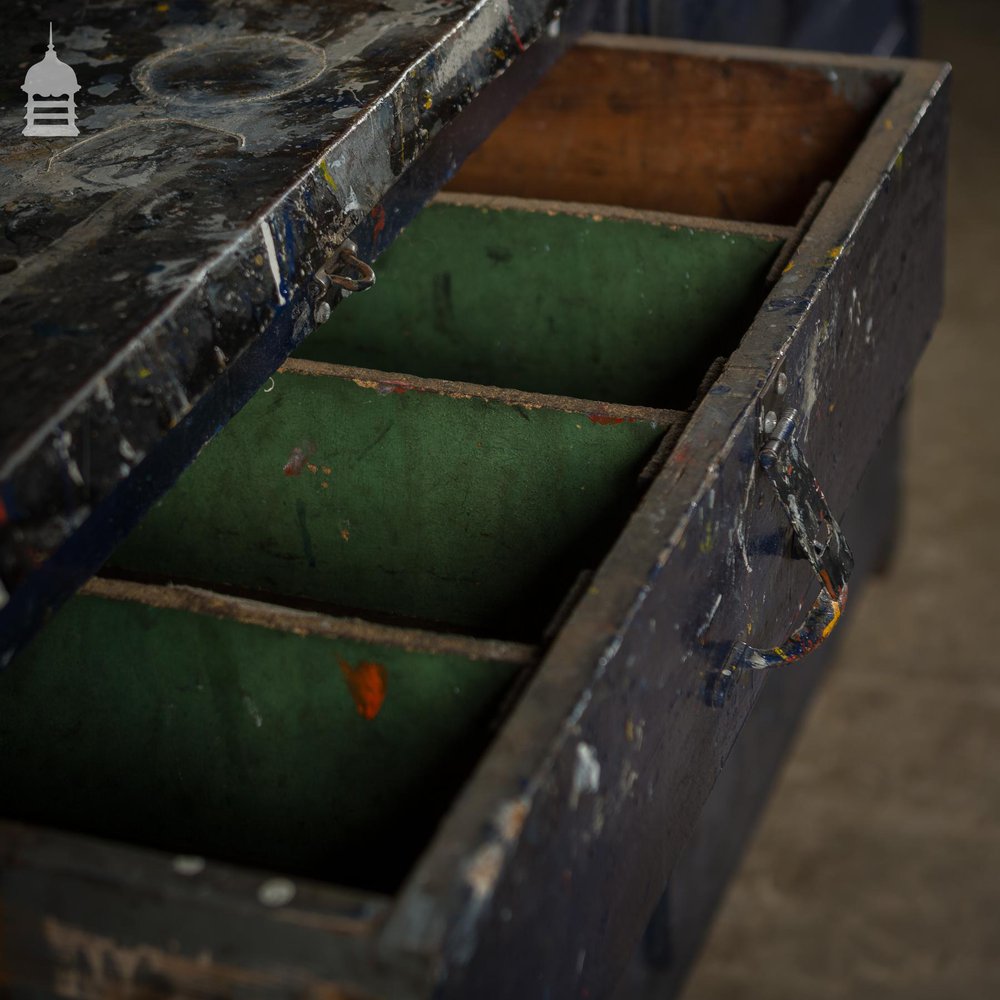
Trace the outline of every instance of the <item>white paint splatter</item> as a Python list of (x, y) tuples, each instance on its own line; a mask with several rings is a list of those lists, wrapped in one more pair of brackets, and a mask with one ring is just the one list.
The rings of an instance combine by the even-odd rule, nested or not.
[(598, 760), (596, 749), (591, 745), (581, 741), (577, 743), (572, 787), (569, 802), (571, 809), (576, 809), (582, 794), (589, 793), (596, 793), (600, 786), (601, 766)]
[(721, 604), (722, 594), (719, 592), (705, 620), (698, 629), (696, 633), (699, 639), (705, 634), (716, 614)]
[(277, 293), (278, 305), (284, 305), (286, 301), (282, 293), (281, 286), (281, 280), (275, 244), (270, 228), (266, 220), (262, 220), (260, 226), (269, 263)]
[(261, 727), (263, 723), (263, 719), (260, 711), (249, 695), (244, 695), (243, 698), (244, 705), (247, 711), (257, 728)]

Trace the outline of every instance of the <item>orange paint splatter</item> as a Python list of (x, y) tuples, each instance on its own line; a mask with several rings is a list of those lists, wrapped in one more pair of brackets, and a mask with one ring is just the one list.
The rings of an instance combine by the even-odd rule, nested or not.
[(331, 474), (332, 470), (330, 467), (323, 466), (322, 469), (323, 473), (328, 476)]
[(359, 715), (368, 720), (374, 719), (381, 709), (386, 695), (387, 673), (383, 664), (367, 661), (363, 661), (354, 667), (342, 659), (338, 659), (339, 666), (355, 704)]
[(305, 466), (311, 474), (316, 475), (318, 471), (318, 466), (310, 463)]
[(345, 542), (349, 541), (350, 536), (350, 532), (348, 528), (344, 528), (340, 530), (340, 535)]
[(385, 211), (383, 205), (376, 205), (371, 211), (370, 215), (375, 221), (375, 225), (373, 231), (373, 239), (377, 239), (384, 228), (386, 223)]
[(624, 422), (624, 418), (618, 417), (614, 417), (603, 414), (593, 413), (587, 416), (592, 423), (604, 426), (620, 424)]

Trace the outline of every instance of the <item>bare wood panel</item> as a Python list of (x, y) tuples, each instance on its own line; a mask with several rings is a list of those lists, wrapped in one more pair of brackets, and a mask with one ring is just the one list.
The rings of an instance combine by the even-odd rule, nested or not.
[(603, 203), (695, 215), (793, 225), (820, 183), (839, 176), (891, 87), (892, 78), (838, 65), (836, 71), (740, 58), (694, 56), (649, 45), (628, 49), (611, 49), (596, 38), (569, 51), (542, 82), (468, 160), (450, 185), (450, 190)]

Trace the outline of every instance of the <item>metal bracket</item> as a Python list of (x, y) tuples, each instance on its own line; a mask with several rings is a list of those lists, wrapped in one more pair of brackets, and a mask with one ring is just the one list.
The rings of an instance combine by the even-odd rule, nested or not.
[[(372, 267), (357, 256), (357, 246), (352, 240), (345, 240), (314, 274), (313, 278), (319, 287), (319, 301), (315, 308), (316, 320), (321, 323), (329, 318), (331, 308), (328, 302), (324, 301), (332, 285), (348, 293), (362, 291), (374, 285), (376, 277)], [(346, 272), (352, 270), (357, 273), (357, 277), (350, 277)]]
[(789, 407), (775, 423), (758, 459), (790, 521), (800, 549), (810, 563), (822, 585), (822, 589), (802, 624), (780, 645), (767, 649), (758, 649), (742, 641), (735, 643), (716, 683), (711, 685), (709, 701), (713, 704), (721, 704), (731, 678), (742, 668), (767, 669), (797, 661), (822, 644), (831, 633), (842, 615), (847, 599), (849, 578), (854, 565), (854, 558), (846, 539), (799, 447), (796, 439), (799, 411)]

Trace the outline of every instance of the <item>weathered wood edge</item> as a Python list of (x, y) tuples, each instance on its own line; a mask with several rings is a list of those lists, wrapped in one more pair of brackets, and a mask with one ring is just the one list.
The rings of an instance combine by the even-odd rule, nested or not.
[(342, 617), (291, 607), (280, 603), (225, 594), (205, 588), (186, 585), (158, 584), (99, 576), (90, 580), (80, 589), (81, 594), (113, 600), (134, 602), (161, 609), (182, 611), (229, 620), (297, 635), (385, 644), (419, 652), (461, 655), (473, 660), (522, 665), (536, 663), (539, 657), (539, 648), (530, 644), (437, 632), (415, 628), (378, 623), (355, 617)]
[(680, 411), (591, 400), (455, 381), (438, 379), (296, 358), (290, 358), (279, 368), (278, 372), (309, 376), (349, 379), (367, 388), (398, 388), (462, 399), (479, 399), (527, 409), (539, 409), (585, 415), (599, 415), (626, 420), (643, 421), (666, 426), (686, 422), (688, 415)]
[(120, 995), (213, 997), (248, 988), (254, 996), (284, 997), (290, 994), (361, 1000), (397, 995), (391, 975), (381, 981), (369, 945), (390, 904), (387, 897), (353, 892), (299, 879), (291, 883), (292, 898), (280, 906), (267, 905), (266, 885), (274, 876), (201, 858), (172, 855), (0, 819), (0, 993), (4, 996), (116, 996)]
[[(613, 984), (765, 678), (752, 673), (721, 711), (702, 703), (703, 682), (750, 623), (772, 633), (789, 626), (809, 595), (809, 576), (790, 574), (777, 593), (766, 593), (782, 570), (786, 529), (774, 504), (764, 497), (762, 514), (751, 510), (760, 405), (782, 363), (794, 383), (787, 400), (814, 418), (817, 374), (829, 374), (832, 344), (819, 362), (819, 328), (825, 320), (836, 329), (838, 297), (850, 300), (850, 282), (872, 272), (852, 250), (861, 236), (879, 249), (881, 213), (890, 208), (914, 230), (878, 280), (904, 279), (917, 304), (903, 315), (891, 303), (880, 310), (894, 357), (870, 366), (868, 405), (854, 408), (854, 392), (845, 393), (842, 419), (824, 443), (805, 435), (810, 457), (827, 486), (835, 511), (842, 512), (898, 401), (940, 309), (945, 102), (940, 94), (950, 68), (924, 62), (831, 60), (872, 71), (898, 71), (900, 80), (797, 251), (793, 266), (769, 297), (737, 354), (684, 431), (671, 458), (546, 657), (519, 705), (448, 818), (401, 896), (383, 936), (383, 953), (438, 961), (437, 996), (508, 996), (557, 978), (602, 997)], [(728, 536), (727, 566), (741, 581), (686, 577), (691, 595), (676, 577), (707, 523)], [(562, 825), (594, 776), (589, 755), (598, 742), (616, 758), (615, 743), (637, 756), (621, 775), (605, 766), (614, 812), (602, 792), (576, 832)], [(651, 678), (638, 676), (659, 610), (672, 630), (662, 637), (656, 693), (665, 714), (635, 722), (627, 709)], [(777, 531), (776, 552), (749, 589), (748, 535), (758, 542)], [(502, 989), (486, 989), (483, 969), (496, 970), (501, 954), (519, 956)], [(893, 171), (918, 147), (915, 181), (894, 184)], [(545, 944), (516, 928), (539, 922), (562, 931)], [(573, 877), (582, 878), (589, 891), (586, 905), (572, 905)], [(864, 444), (851, 461), (836, 458), (851, 437)], [(637, 813), (633, 785), (646, 782), (647, 802)], [(589, 945), (602, 956), (589, 964), (577, 942)], [(691, 46), (656, 41), (657, 48), (696, 52)], [(739, 515), (729, 525), (719, 516), (728, 503)], [(562, 909), (556, 898), (564, 887), (570, 901)], [(645, 731), (644, 780), (638, 761)], [(829, 65), (825, 54), (809, 65)], [(653, 815), (664, 825), (648, 829)], [(564, 932), (568, 916), (576, 933)]]
[(787, 240), (795, 234), (795, 227), (772, 224), (719, 219), (593, 203), (540, 199), (446, 191), (436, 196), (431, 204), (454, 205), (500, 211), (514, 211), (568, 215), (605, 220), (637, 222), (674, 229), (686, 229), (716, 233), (744, 235), (774, 241)]

